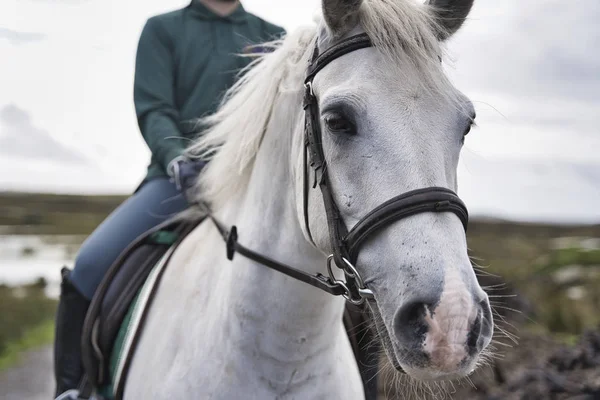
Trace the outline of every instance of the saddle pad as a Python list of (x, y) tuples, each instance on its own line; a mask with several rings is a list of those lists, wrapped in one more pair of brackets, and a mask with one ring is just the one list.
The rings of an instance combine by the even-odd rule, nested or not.
[(127, 372), (130, 363), (132, 358), (143, 323), (146, 312), (150, 304), (157, 285), (160, 281), (160, 277), (166, 266), (176, 246), (172, 246), (162, 257), (159, 261), (153, 268), (144, 284), (140, 289), (131, 305), (119, 330), (115, 341), (109, 364), (109, 383), (100, 389), (100, 394), (107, 399), (121, 399)]
[(82, 336), (82, 359), (86, 374), (87, 386), (96, 388), (105, 386), (108, 382), (110, 360), (116, 338), (133, 301), (147, 281), (153, 269), (164, 257), (170, 248), (176, 248), (184, 239), (204, 218), (184, 219), (174, 218), (146, 232), (139, 237), (125, 249), (107, 272), (95, 293), (89, 308), (84, 325)]

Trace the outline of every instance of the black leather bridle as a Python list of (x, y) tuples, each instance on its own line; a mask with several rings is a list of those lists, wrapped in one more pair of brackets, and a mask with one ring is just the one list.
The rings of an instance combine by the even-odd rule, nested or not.
[[(227, 257), (231, 260), (236, 252), (252, 260), (334, 295), (341, 295), (354, 304), (361, 304), (367, 298), (372, 298), (373, 294), (365, 285), (363, 280), (354, 266), (361, 246), (367, 238), (385, 226), (412, 215), (427, 212), (452, 212), (458, 216), (466, 231), (468, 220), (468, 212), (465, 205), (453, 191), (442, 187), (430, 187), (406, 192), (387, 201), (368, 213), (349, 232), (346, 226), (333, 197), (325, 158), (322, 145), (322, 137), (318, 102), (312, 88), (312, 82), (317, 73), (332, 61), (350, 52), (373, 46), (372, 42), (366, 34), (359, 34), (340, 41), (320, 54), (316, 44), (306, 75), (303, 107), (305, 112), (304, 187), (304, 215), (306, 228), (311, 241), (313, 241), (309, 226), (308, 207), (308, 195), (310, 187), (314, 188), (318, 185), (321, 191), (326, 213), (330, 239), (333, 252), (327, 259), (328, 277), (321, 274), (312, 275), (257, 253), (241, 245), (237, 240), (237, 229), (234, 225), (228, 230), (209, 213), (209, 217), (213, 220), (227, 244)], [(336, 278), (332, 269), (332, 260), (345, 276), (345, 282)], [(310, 186), (308, 178), (309, 165), (314, 173), (314, 183)]]

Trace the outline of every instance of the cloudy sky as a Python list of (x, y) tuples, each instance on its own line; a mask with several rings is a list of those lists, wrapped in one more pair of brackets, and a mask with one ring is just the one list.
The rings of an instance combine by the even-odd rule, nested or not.
[[(469, 135), (460, 166), (460, 193), (474, 214), (484, 214), (517, 219), (600, 222), (600, 51), (600, 0), (477, 0), (467, 25), (448, 43), (452, 60), (446, 66), (456, 85), (474, 100), (478, 113), (478, 128)], [(0, 189), (70, 192), (131, 192), (144, 175), (149, 154), (136, 126), (132, 100), (132, 88), (135, 50), (140, 32), (147, 17), (186, 5), (187, 0), (1, 0), (0, 8)], [(245, 0), (246, 9), (290, 30), (309, 22), (320, 4), (319, 0)]]

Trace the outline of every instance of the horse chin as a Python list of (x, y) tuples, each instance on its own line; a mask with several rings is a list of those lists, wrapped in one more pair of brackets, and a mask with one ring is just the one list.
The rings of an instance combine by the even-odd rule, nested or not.
[[(403, 366), (399, 356), (395, 352), (394, 350), (389, 351), (386, 347), (385, 350), (388, 355), (388, 360), (396, 371), (400, 374), (408, 377), (414, 380), (424, 382), (429, 382), (452, 381), (464, 378), (472, 374), (476, 368), (475, 363), (471, 366), (467, 368), (462, 368), (458, 371), (447, 372), (425, 368), (416, 368), (407, 366)], [(390, 352), (393, 355), (390, 357)]]
[(480, 355), (473, 355), (463, 360), (460, 364), (453, 367), (433, 365), (428, 356), (420, 357), (415, 357), (412, 350), (400, 350), (397, 346), (393, 345), (390, 351), (386, 350), (389, 359), (396, 370), (397, 371), (417, 381), (426, 382), (452, 381), (462, 379), (472, 374), (477, 368)]
[(462, 368), (456, 371), (451, 371), (449, 372), (426, 368), (421, 368), (403, 367), (402, 371), (413, 379), (424, 382), (455, 381), (470, 375), (476, 370), (475, 363), (471, 363), (468, 367)]

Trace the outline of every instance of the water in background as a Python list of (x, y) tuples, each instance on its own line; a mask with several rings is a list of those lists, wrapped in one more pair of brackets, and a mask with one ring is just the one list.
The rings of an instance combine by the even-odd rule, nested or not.
[(65, 265), (72, 268), (74, 257), (84, 237), (76, 235), (20, 235), (0, 234), (0, 284), (15, 286), (32, 283), (42, 278), (47, 281), (46, 296), (57, 298), (59, 294), (60, 276), (60, 269)]

